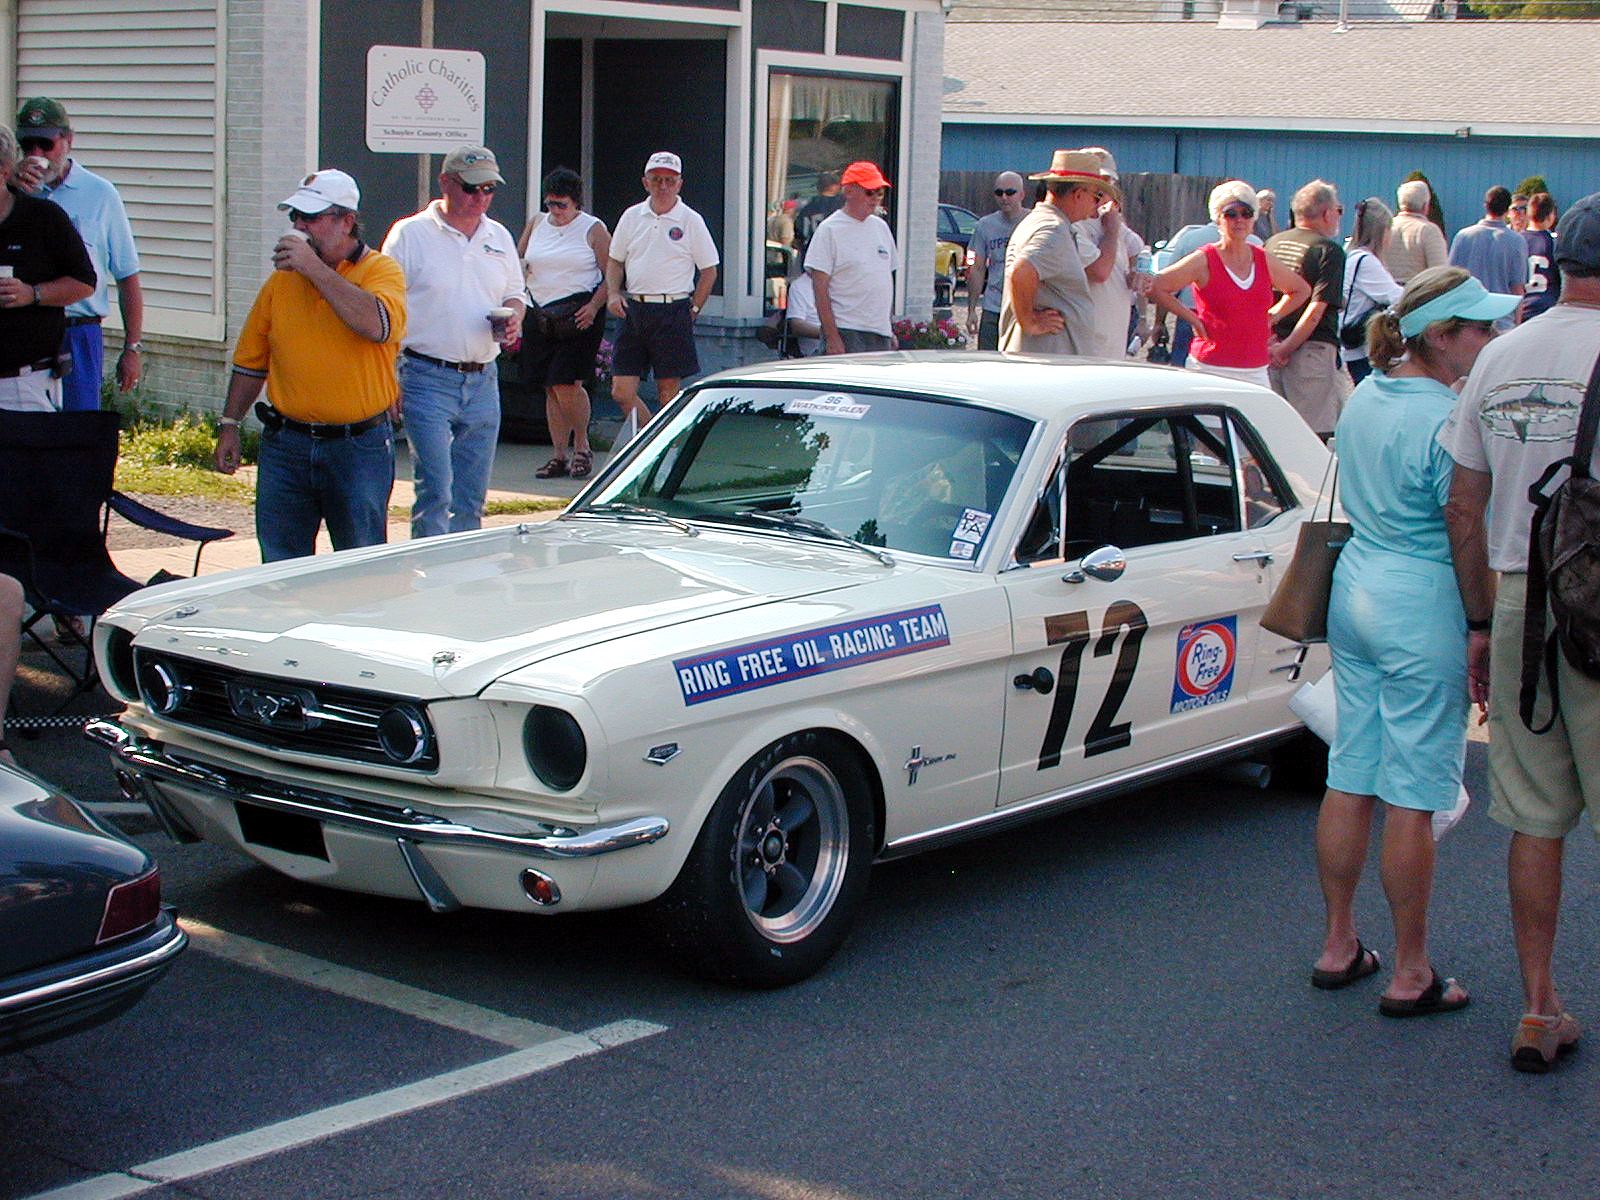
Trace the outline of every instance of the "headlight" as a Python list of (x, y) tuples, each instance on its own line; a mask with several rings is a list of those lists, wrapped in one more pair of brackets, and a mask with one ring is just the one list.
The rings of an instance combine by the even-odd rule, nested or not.
[(111, 626), (108, 630), (105, 644), (106, 650), (107, 680), (118, 699), (129, 700), (138, 698), (139, 690), (133, 655), (133, 634), (121, 627)]
[(548, 786), (559, 791), (569, 790), (577, 784), (585, 770), (587, 755), (586, 740), (578, 723), (568, 712), (542, 705), (533, 707), (524, 722), (523, 739), (525, 756), (537, 777)]

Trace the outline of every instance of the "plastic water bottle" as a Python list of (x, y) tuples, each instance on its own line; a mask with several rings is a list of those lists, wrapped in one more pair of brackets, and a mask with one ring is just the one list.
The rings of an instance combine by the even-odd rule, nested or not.
[(1153, 269), (1153, 256), (1148, 247), (1140, 252), (1135, 261), (1135, 270), (1144, 273), (1152, 273)]

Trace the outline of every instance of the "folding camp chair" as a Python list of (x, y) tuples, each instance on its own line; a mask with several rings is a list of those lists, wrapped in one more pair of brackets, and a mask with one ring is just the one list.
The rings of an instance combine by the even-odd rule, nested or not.
[[(0, 570), (21, 581), (30, 611), (22, 629), (76, 684), (62, 708), (98, 683), (87, 636), (66, 635), (69, 651), (63, 656), (36, 628), (48, 617), (64, 630), (92, 623), (111, 605), (144, 585), (120, 572), (111, 560), (105, 543), (109, 507), (140, 526), (204, 544), (231, 536), (230, 530), (192, 525), (161, 514), (115, 491), (113, 484), (119, 444), (120, 414), (108, 411), (51, 413), (0, 410)], [(81, 667), (70, 661), (81, 651)]]

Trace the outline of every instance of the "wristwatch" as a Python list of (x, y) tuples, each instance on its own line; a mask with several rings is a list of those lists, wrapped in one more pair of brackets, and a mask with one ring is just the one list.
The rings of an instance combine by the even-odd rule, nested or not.
[(43, 305), (43, 301), (39, 285), (32, 285), (33, 302), (37, 306)]
[(134, 341), (125, 344), (123, 347), (123, 352), (127, 352), (142, 353), (142, 341)]
[(692, 315), (697, 316), (701, 313), (701, 306), (691, 304), (690, 310)]

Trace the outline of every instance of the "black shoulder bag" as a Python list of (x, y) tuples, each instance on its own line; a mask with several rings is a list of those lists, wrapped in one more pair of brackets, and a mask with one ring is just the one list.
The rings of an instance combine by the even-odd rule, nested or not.
[[(1522, 721), (1531, 732), (1544, 733), (1551, 728), (1559, 711), (1556, 658), (1558, 646), (1575, 670), (1600, 681), (1600, 483), (1589, 472), (1600, 422), (1600, 363), (1598, 359), (1585, 390), (1573, 455), (1551, 463), (1527, 492), (1534, 509), (1530, 530), (1526, 606), (1524, 620), (1519, 704)], [(1540, 727), (1533, 723), (1540, 666), (1545, 670), (1551, 695), (1551, 717)], [(1548, 495), (1545, 490), (1562, 466), (1570, 468), (1568, 478)], [(1547, 602), (1555, 629), (1546, 638), (1545, 615)]]

